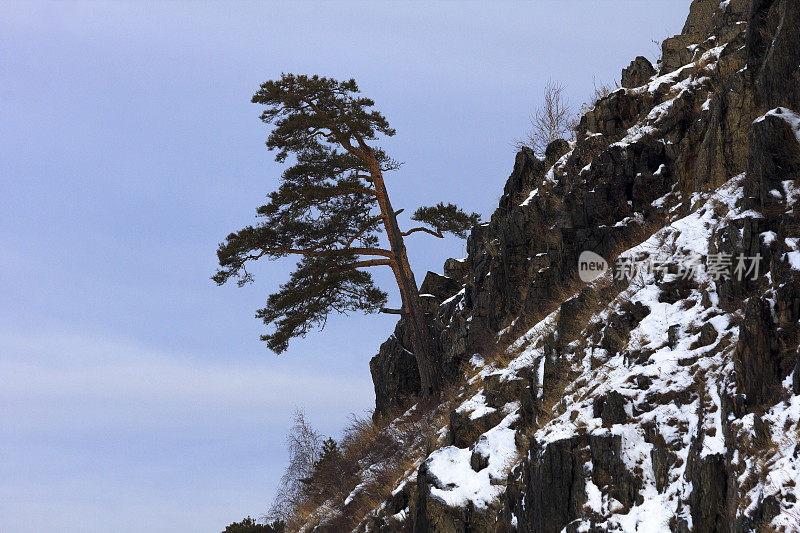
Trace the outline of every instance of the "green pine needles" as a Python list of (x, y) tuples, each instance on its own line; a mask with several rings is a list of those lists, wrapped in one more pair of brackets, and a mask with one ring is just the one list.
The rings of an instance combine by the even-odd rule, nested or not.
[(373, 108), (374, 100), (361, 96), (355, 80), (339, 81), (325, 77), (285, 74), (279, 80), (264, 82), (251, 100), (266, 107), (260, 119), (273, 127), (265, 145), (276, 152), (276, 161), (285, 163), (291, 155), (295, 161), (282, 174), (279, 189), (268, 194), (268, 203), (257, 208), (258, 223), (230, 234), (218, 249), (219, 269), (212, 278), (220, 286), (234, 277), (240, 286), (254, 280), (246, 265), (261, 258), (276, 259), (296, 254), (300, 259), (288, 282), (268, 297), (266, 306), (255, 315), (274, 329), (261, 337), (276, 354), (286, 350), (292, 338), (305, 335), (311, 328), (324, 327), (328, 314), (355, 311), (370, 313), (382, 310), (388, 295), (376, 286), (366, 267), (389, 266), (393, 270), (403, 302), (400, 312), (412, 332), (424, 396), (439, 387), (432, 341), (429, 336), (413, 274), (406, 253), (404, 237), (416, 232), (425, 232), (440, 238), (447, 232), (463, 238), (480, 220), (479, 215), (466, 213), (451, 203), (419, 208), (411, 218), (422, 225), (401, 232), (396, 221), (399, 211), (392, 210), (383, 175), (401, 167), (373, 142), (395, 133), (384, 116)]

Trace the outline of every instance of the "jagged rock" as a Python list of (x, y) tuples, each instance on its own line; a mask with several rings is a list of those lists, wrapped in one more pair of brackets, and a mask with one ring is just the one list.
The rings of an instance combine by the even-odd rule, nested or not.
[(680, 325), (672, 325), (668, 327), (667, 345), (672, 349), (676, 347), (679, 339)]
[(520, 529), (524, 531), (535, 531), (543, 533), (557, 533), (567, 524), (579, 516), (586, 501), (585, 481), (582, 456), (588, 456), (586, 439), (580, 437), (553, 442), (547, 445), (541, 453), (536, 444), (532, 444), (531, 457), (536, 458), (529, 464), (525, 512)]
[(759, 278), (754, 280), (752, 275), (733, 275), (716, 281), (721, 307), (727, 310), (740, 309), (742, 300), (760, 283), (759, 279), (770, 270), (767, 258), (771, 256), (759, 235), (768, 228), (764, 219), (751, 216), (746, 216), (732, 220), (718, 233), (714, 242), (716, 250), (720, 253), (728, 253), (732, 258), (745, 257), (755, 257), (759, 256), (763, 258), (759, 263)]
[(470, 503), (463, 507), (451, 507), (439, 498), (431, 495), (431, 487), (444, 488), (439, 486), (440, 482), (428, 469), (427, 463), (423, 462), (418, 471), (416, 513), (414, 524), (414, 531), (430, 533), (453, 533), (490, 532), (498, 512), (498, 508), (488, 507), (478, 507)]
[(779, 367), (774, 348), (775, 329), (769, 302), (760, 298), (753, 298), (747, 304), (745, 310), (745, 316), (740, 326), (739, 340), (735, 354), (735, 361), (742, 388), (745, 393), (747, 405), (751, 407), (764, 404), (775, 397), (779, 380)]
[(603, 330), (603, 336), (600, 344), (602, 348), (611, 353), (617, 353), (623, 348), (629, 336), (632, 329), (645, 317), (650, 313), (650, 308), (640, 302), (635, 302), (627, 309), (613, 314), (609, 319), (608, 324)]
[(455, 280), (463, 280), (469, 271), (469, 266), (466, 260), (460, 259), (450, 258), (445, 261), (443, 269), (444, 275), (449, 278)]
[(648, 82), (650, 78), (656, 74), (656, 70), (647, 58), (641, 56), (637, 56), (628, 67), (622, 70), (622, 75), (621, 86), (625, 88), (632, 88), (639, 87)]
[(420, 294), (430, 294), (436, 296), (441, 300), (445, 300), (460, 291), (463, 286), (457, 280), (449, 277), (440, 275), (430, 271), (428, 271), (419, 290)]
[(411, 404), (420, 389), (419, 372), (414, 355), (406, 346), (411, 346), (411, 339), (401, 319), (396, 326), (394, 335), (382, 344), (378, 354), (370, 360), (370, 370), (375, 390), (376, 406), (374, 418), (378, 419), (393, 410), (399, 410)]
[[(486, 450), (476, 445), (473, 450), (470, 459), (470, 464), (471, 468), (477, 472), (489, 466), (489, 456), (486, 452)], [(485, 439), (485, 436), (480, 438)]]
[(701, 327), (700, 334), (697, 345), (698, 347), (702, 347), (710, 345), (715, 342), (718, 337), (718, 333), (715, 327), (710, 323), (706, 323)]
[[(618, 435), (594, 435), (574, 437), (555, 441), (542, 446), (533, 441), (520, 473), (510, 476), (510, 484), (505, 505), (505, 517), (514, 514), (518, 521), (518, 531), (559, 532), (572, 521), (583, 515), (586, 502), (586, 482), (590, 474), (594, 484), (611, 497), (628, 507), (642, 501), (640, 494), (641, 480), (628, 471), (622, 458), (622, 438)], [(518, 490), (514, 484), (521, 484), (525, 489)], [(592, 466), (591, 470), (586, 466), (590, 461)]]
[(701, 36), (705, 34), (711, 22), (711, 16), (718, 7), (721, 4), (715, 0), (694, 0), (690, 5), (690, 9), (689, 14), (682, 30), (683, 35)]
[(580, 120), (577, 131), (581, 139), (589, 133), (599, 133), (612, 138), (624, 132), (642, 112), (644, 108), (642, 100), (622, 90), (617, 90), (598, 101), (593, 109), (589, 110)]
[(486, 403), (489, 407), (496, 408), (501, 408), (508, 403), (516, 400), (519, 396), (519, 392), (523, 384), (522, 380), (516, 379), (509, 379), (503, 380), (501, 374), (489, 374), (484, 380), (484, 396), (486, 399)]
[(572, 341), (586, 325), (586, 317), (591, 309), (597, 305), (598, 296), (596, 291), (590, 286), (585, 286), (578, 295), (565, 301), (561, 306), (556, 329), (558, 333), (558, 339), (560, 343), (566, 344)]
[(656, 487), (659, 493), (663, 493), (670, 481), (669, 476), (669, 471), (677, 460), (677, 456), (672, 452), (668, 450), (664, 445), (659, 446), (654, 446), (651, 452), (651, 459), (655, 480)]
[(480, 435), (497, 425), (504, 417), (503, 412), (498, 410), (492, 410), (485, 414), (472, 419), (470, 412), (459, 412), (457, 409), (450, 412), (449, 421), (448, 443), (460, 448), (468, 448), (476, 442)]
[(614, 424), (622, 424), (626, 422), (628, 418), (625, 408), (627, 401), (624, 396), (616, 391), (612, 391), (604, 396), (596, 398), (593, 403), (593, 416), (596, 418), (601, 418), (604, 426), (610, 426)]
[(693, 289), (697, 287), (696, 282), (690, 277), (678, 276), (671, 280), (660, 284), (661, 293), (659, 294), (658, 301), (661, 302), (673, 304), (681, 300), (686, 299)]
[(535, 383), (530, 382), (521, 388), (519, 397), (520, 401), (520, 412), (522, 425), (526, 427), (532, 426), (535, 422), (540, 409), (540, 403), (537, 394), (537, 388)]
[(721, 454), (710, 454), (703, 456), (693, 448), (688, 462), (691, 466), (687, 466), (688, 475), (692, 483), (692, 492), (689, 499), (690, 509), (694, 531), (701, 532), (728, 532), (728, 525), (725, 513), (727, 503), (726, 498), (727, 475), (725, 457)]
[(800, 354), (796, 359), (795, 365), (793, 371), (793, 376), (792, 383), (793, 391), (795, 395), (800, 395)]
[(785, 206), (785, 199), (771, 194), (772, 190), (782, 191), (782, 182), (795, 176), (800, 169), (800, 144), (791, 127), (781, 115), (787, 112), (782, 108), (777, 108), (769, 114), (759, 119), (754, 123), (751, 135), (748, 168), (749, 186), (746, 190), (747, 195), (756, 199), (758, 208), (763, 211), (776, 206)]
[[(493, 374), (483, 378), (483, 395), (489, 409), (473, 420), (468, 412), (451, 412), (447, 442), (470, 452), (471, 468), (481, 472), (490, 461), (485, 449), (474, 444), (506, 414), (500, 408), (520, 402), (514, 440), (524, 459), (509, 474), (502, 509), (476, 509), (470, 504), (453, 508), (430, 494), (437, 481), (421, 465), (415, 495), (386, 506), (387, 512), (406, 504), (418, 531), (603, 531), (613, 526), (586, 508), (589, 476), (606, 501), (617, 500), (623, 507), (608, 512), (614, 517), (641, 503), (644, 483), (653, 483), (660, 493), (670, 492), (670, 484), (684, 483), (669, 527), (675, 531), (748, 531), (774, 516), (786, 502), (767, 497), (740, 514), (732, 513), (740, 488), (732, 451), (757, 459), (757, 453), (739, 450), (733, 422), (783, 396), (782, 382), (794, 368), (793, 390), (800, 394), (797, 323), (800, 319), (800, 276), (784, 259), (800, 226), (800, 208), (788, 205), (783, 185), (800, 171), (796, 137), (785, 119), (790, 107), (798, 112), (798, 5), (787, 0), (695, 0), (681, 35), (664, 41), (658, 86), (639, 89), (654, 73), (651, 65), (639, 57), (623, 72), (622, 87), (601, 99), (580, 118), (574, 143), (552, 142), (541, 160), (529, 148), (520, 149), (497, 209), (489, 221), (471, 230), (465, 260), (447, 260), (442, 275), (423, 282), (423, 292), (431, 291), (429, 315), (443, 373), (457, 380), (470, 357), (495, 344), (501, 330), (505, 341), (512, 341), (561, 305), (555, 331), (540, 337), (544, 367), (506, 382)], [(725, 321), (687, 324), (673, 315), (674, 327), (658, 326), (671, 347), (677, 347), (681, 331), (699, 335), (689, 348), (716, 347), (687, 354), (674, 352), (673, 369), (696, 382), (667, 385), (651, 372), (655, 353), (664, 356), (657, 337), (640, 350), (628, 345), (631, 332), (651, 310), (639, 302), (612, 313), (589, 332), (584, 344), (623, 355), (631, 379), (617, 390), (595, 400), (579, 365), (594, 371), (617, 361), (568, 345), (583, 331), (585, 314), (600, 300), (587, 290), (563, 303), (564, 288), (572, 294), (578, 255), (588, 249), (610, 258), (646, 239), (652, 231), (706, 204), (712, 222), (728, 217), (711, 234), (707, 252), (764, 257), (758, 278), (740, 280), (723, 278), (708, 286), (676, 277), (677, 269), (659, 278), (659, 301), (688, 311), (699, 291), (701, 309), (727, 313), (731, 327), (723, 329)], [(371, 363), (376, 389), (376, 414), (409, 405), (418, 387), (416, 369), (403, 326), (399, 327)], [(744, 197), (736, 203), (705, 204), (704, 197), (744, 171)], [(563, 398), (565, 387), (575, 402), (586, 401), (606, 427), (586, 426)], [(632, 466), (625, 439), (642, 430), (651, 448)], [(707, 452), (702, 438), (722, 432), (728, 456)], [(679, 412), (647, 430), (645, 414), (666, 406)], [(722, 428), (700, 419), (694, 439), (687, 438), (688, 418), (719, 417)], [(711, 383), (711, 358), (721, 358), (726, 375)], [(565, 435), (546, 434), (552, 416), (567, 429)], [(637, 470), (648, 455), (654, 479)], [(781, 105), (788, 109), (772, 112), (754, 124), (753, 119)], [(732, 356), (736, 372), (726, 372)], [(730, 328), (739, 321), (739, 336)], [(774, 302), (774, 319), (767, 300)]]
[(779, 106), (788, 106), (796, 109), (800, 107), (800, 43), (798, 42), (796, 28), (800, 26), (800, 10), (793, 0), (753, 0), (750, 16), (747, 44), (748, 52), (748, 64), (756, 78), (762, 108), (766, 110)]
[(720, 5), (716, 0), (694, 0), (690, 6), (690, 12), (681, 34), (664, 40), (662, 46), (661, 72), (671, 72), (692, 61), (695, 52), (688, 47), (702, 41), (710, 24), (712, 14)]
[(545, 166), (551, 166), (570, 150), (570, 146), (568, 142), (563, 139), (556, 139), (548, 144), (545, 150)]

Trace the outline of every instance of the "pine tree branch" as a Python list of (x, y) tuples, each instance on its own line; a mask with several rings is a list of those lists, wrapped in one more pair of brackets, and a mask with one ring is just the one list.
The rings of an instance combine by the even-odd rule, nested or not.
[(391, 314), (395, 314), (399, 315), (403, 314), (403, 310), (401, 309), (384, 308), (380, 308), (379, 311), (380, 313)]
[(370, 255), (381, 256), (391, 258), (394, 254), (389, 250), (378, 248), (340, 248), (323, 250), (313, 249), (275, 248), (264, 248), (258, 254), (245, 256), (245, 259), (252, 260), (256, 260), (268, 254), (293, 254), (316, 257), (328, 255), (348, 254), (359, 255)]
[(428, 228), (422, 227), (416, 227), (401, 233), (404, 237), (416, 232), (422, 231), (430, 234), (438, 238), (445, 238), (441, 231), (434, 231)]
[(328, 114), (323, 111), (309, 98), (301, 98), (313, 111), (327, 122), (327, 127), (331, 132), (336, 141), (349, 152), (363, 160), (367, 160), (367, 153), (362, 150), (356, 148), (350, 143), (349, 136), (345, 136), (336, 126), (336, 123), (330, 118)]
[(391, 259), (374, 259), (368, 260), (360, 261), (344, 265), (335, 269), (338, 272), (342, 272), (359, 268), (366, 267), (386, 265), (387, 266), (394, 266), (396, 262)]
[(376, 223), (384, 218), (382, 214), (374, 217), (369, 220), (356, 234), (351, 237), (345, 245), (345, 248), (349, 248), (355, 240)]

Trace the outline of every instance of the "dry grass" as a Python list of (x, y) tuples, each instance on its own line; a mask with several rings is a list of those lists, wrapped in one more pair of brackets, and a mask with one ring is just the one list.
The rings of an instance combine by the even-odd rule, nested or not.
[(296, 531), (306, 524), (314, 524), (324, 517), (325, 525), (337, 531), (352, 530), (367, 516), (389, 499), (399, 480), (414, 470), (430, 448), (437, 445), (434, 429), (444, 426), (446, 414), (441, 405), (427, 409), (417, 406), (387, 425), (376, 424), (370, 417), (359, 417), (353, 416), (340, 441), (341, 457), (316, 470), (312, 484), (306, 487), (299, 500), (295, 502), (289, 516), (285, 517), (289, 531)]
[[(407, 411), (391, 413), (385, 418), (389, 423), (377, 424), (369, 417), (352, 417), (340, 440), (341, 458), (315, 474), (315, 482), (294, 505), (290, 516), (284, 518), (289, 531), (296, 531), (305, 525), (319, 523), (324, 517), (324, 525), (335, 531), (352, 531), (392, 497), (392, 492), (402, 480), (412, 474), (427, 455), (444, 444), (443, 437), (438, 434), (439, 429), (448, 425), (450, 412), (468, 398), (480, 391), (483, 385), (481, 380), (476, 379), (463, 383), (450, 385), (443, 390), (437, 402), (427, 405), (418, 404)], [(411, 525), (392, 521), (392, 531), (402, 531)]]

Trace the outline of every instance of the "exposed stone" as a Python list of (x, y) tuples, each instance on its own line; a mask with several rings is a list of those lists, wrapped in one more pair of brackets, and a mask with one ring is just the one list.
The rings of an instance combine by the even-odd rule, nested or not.
[(440, 482), (428, 469), (427, 462), (423, 462), (418, 471), (416, 513), (414, 524), (414, 531), (430, 533), (452, 533), (491, 532), (500, 506), (477, 507), (470, 502), (465, 507), (451, 507), (439, 499), (431, 495), (431, 487), (443, 488)]
[(570, 146), (568, 142), (563, 139), (556, 139), (548, 144), (545, 150), (545, 164), (551, 166), (570, 150)]
[(668, 327), (668, 332), (667, 345), (673, 350), (677, 345), (679, 338), (680, 325), (676, 324), (677, 325), (672, 325)]
[(519, 396), (520, 389), (523, 385), (522, 380), (516, 379), (507, 379), (503, 380), (501, 374), (492, 374), (484, 378), (484, 396), (486, 399), (486, 403), (489, 407), (496, 408), (501, 408), (508, 403), (516, 400)]
[(565, 301), (561, 306), (556, 329), (558, 333), (558, 339), (561, 344), (565, 344), (571, 342), (580, 332), (586, 325), (586, 318), (590, 313), (588, 312), (597, 305), (598, 296), (595, 290), (590, 286), (585, 286), (578, 295)]
[(793, 391), (795, 395), (800, 395), (800, 355), (796, 359), (795, 365), (793, 371), (793, 376), (792, 383)]
[(627, 88), (632, 88), (639, 87), (648, 82), (650, 78), (656, 74), (656, 70), (647, 58), (639, 56), (632, 61), (628, 67), (622, 70), (622, 75), (621, 86)]
[(718, 333), (715, 327), (710, 323), (705, 323), (701, 328), (697, 346), (702, 347), (710, 345), (716, 341), (718, 337)]
[(692, 492), (689, 499), (693, 526), (693, 531), (704, 532), (728, 532), (728, 526), (725, 514), (726, 504), (726, 492), (727, 478), (725, 457), (721, 454), (709, 454), (704, 456), (692, 449), (690, 453), (689, 463), (691, 467), (687, 466), (688, 476), (692, 483)]
[(751, 407), (764, 404), (776, 397), (779, 380), (779, 367), (774, 348), (775, 329), (769, 302), (760, 298), (753, 298), (747, 304), (745, 310), (745, 316), (740, 326), (739, 340), (735, 354), (735, 362), (742, 389), (745, 393), (747, 405)]
[[(449, 508), (429, 490), (440, 482), (420, 466), (416, 493), (386, 507), (388, 511), (407, 504), (417, 531), (604, 531), (603, 518), (585, 508), (588, 476), (605, 497), (621, 503), (618, 515), (640, 502), (644, 476), (623, 462), (623, 438), (604, 428), (577, 426), (572, 436), (538, 445), (534, 431), (564, 409), (563, 401), (551, 413), (542, 406), (561, 399), (565, 383), (574, 374), (578, 347), (568, 344), (583, 332), (585, 315), (599, 300), (588, 288), (562, 303), (565, 287), (572, 295), (578, 255), (588, 249), (608, 258), (644, 240), (651, 231), (696, 209), (696, 200), (746, 170), (744, 197), (737, 205), (740, 215), (715, 228), (707, 252), (763, 257), (761, 275), (753, 279), (719, 279), (715, 289), (669, 274), (659, 278), (659, 301), (685, 308), (698, 302), (705, 310), (718, 306), (740, 322), (738, 342), (734, 332), (718, 330), (711, 324), (674, 324), (666, 330), (668, 346), (677, 347), (682, 327), (697, 335), (691, 349), (720, 343), (718, 348), (690, 354), (674, 353), (678, 371), (694, 373), (698, 382), (654, 388), (655, 376), (639, 375), (625, 383), (634, 402), (614, 390), (593, 401), (593, 410), (604, 426), (645, 424), (641, 415), (666, 404), (687, 410), (721, 409), (722, 428), (699, 424), (689, 452), (684, 480), (679, 479), (686, 444), (680, 439), (665, 442), (659, 428), (645, 429), (656, 490), (663, 493), (671, 483), (685, 481), (692, 494), (682, 496), (669, 527), (679, 531), (747, 531), (775, 515), (781, 504), (767, 498), (748, 509), (748, 517), (730, 512), (739, 488), (729, 456), (702, 453), (704, 432), (722, 431), (730, 453), (735, 446), (728, 420), (778, 400), (782, 381), (794, 370), (793, 390), (800, 394), (800, 361), (797, 350), (800, 315), (800, 279), (783, 258), (800, 220), (800, 211), (787, 208), (783, 182), (800, 172), (796, 136), (780, 114), (798, 108), (798, 12), (797, 3), (784, 0), (694, 0), (682, 34), (664, 41), (659, 86), (636, 91), (656, 73), (644, 58), (637, 58), (623, 72), (621, 88), (600, 99), (580, 119), (574, 144), (556, 140), (540, 159), (529, 148), (520, 149), (497, 209), (489, 221), (473, 229), (467, 242), (467, 258), (445, 262), (444, 276), (430, 275), (423, 283), (427, 308), (443, 374), (457, 381), (472, 355), (496, 346), (498, 337), (511, 342), (561, 305), (555, 333), (543, 337), (543, 400), (538, 399), (538, 371), (507, 382), (497, 374), (481, 378), (489, 412), (472, 420), (470, 412), (451, 412), (447, 442), (468, 449), (504, 417), (503, 405), (520, 402), (515, 441), (524, 459), (509, 475), (502, 509)], [(402, 322), (371, 363), (376, 392), (376, 415), (409, 406), (420, 384)], [(653, 362), (659, 339), (640, 350), (628, 345), (631, 332), (651, 310), (639, 302), (611, 314), (586, 337), (593, 350), (598, 344), (609, 353), (622, 353), (630, 371)], [(728, 338), (736, 342), (732, 382), (699, 383), (714, 370), (703, 364), (706, 357), (730, 356)], [(469, 461), (475, 471), (485, 470), (489, 459), (483, 447), (474, 446)], [(675, 72), (714, 47), (717, 58)], [(667, 419), (671, 435), (685, 435), (685, 420)], [(633, 126), (646, 124), (643, 135), (618, 142)], [(719, 407), (700, 392), (718, 386)], [(610, 360), (591, 355), (590, 368), (599, 368)], [(753, 119), (778, 106), (787, 107), (753, 123)], [(731, 210), (721, 205), (712, 213), (716, 220)], [(645, 118), (658, 105), (657, 119)], [(769, 246), (761, 235), (773, 231)]]
[(800, 42), (797, 37), (797, 29), (800, 25), (800, 11), (795, 0), (753, 0), (749, 23), (747, 46), (748, 50), (748, 65), (756, 75), (757, 84), (762, 108), (766, 110), (779, 106), (788, 106), (796, 109), (800, 107)]
[(603, 331), (603, 336), (600, 344), (602, 348), (612, 353), (617, 353), (623, 348), (630, 335), (631, 330), (645, 317), (650, 313), (650, 308), (640, 302), (635, 302), (627, 309), (613, 314), (609, 319), (608, 324)]
[(445, 261), (443, 269), (444, 275), (449, 278), (456, 280), (463, 280), (469, 271), (468, 265), (466, 260), (460, 259), (450, 258)]
[(660, 285), (661, 291), (657, 300), (661, 302), (673, 304), (688, 297), (692, 290), (698, 287), (691, 276), (676, 276), (675, 278)]
[(455, 279), (428, 271), (419, 290), (420, 294), (430, 294), (444, 300), (457, 293), (463, 286)]
[[(486, 450), (476, 445), (473, 449), (470, 459), (470, 465), (473, 470), (477, 472), (489, 466), (489, 456), (486, 452)], [(485, 435), (480, 438), (485, 440)]]
[(406, 346), (411, 347), (410, 334), (406, 330), (401, 319), (396, 326), (394, 335), (382, 344), (378, 353), (370, 361), (370, 369), (375, 391), (376, 400), (375, 419), (384, 416), (394, 409), (398, 410), (410, 404), (420, 389), (419, 372), (414, 355)]
[(593, 401), (593, 416), (597, 418), (601, 418), (604, 426), (610, 426), (614, 424), (622, 424), (626, 422), (628, 418), (625, 408), (627, 401), (618, 391), (612, 391), (604, 396), (598, 397)]
[(467, 448), (474, 444), (481, 435), (498, 424), (503, 418), (503, 412), (498, 410), (493, 410), (481, 416), (474, 418), (471, 417), (471, 413), (454, 410), (450, 412), (449, 422), (448, 443), (460, 448)]
[(675, 463), (677, 459), (676, 455), (670, 451), (664, 446), (654, 446), (651, 451), (651, 460), (655, 479), (656, 487), (659, 493), (663, 493), (670, 481), (669, 474), (670, 469)]

